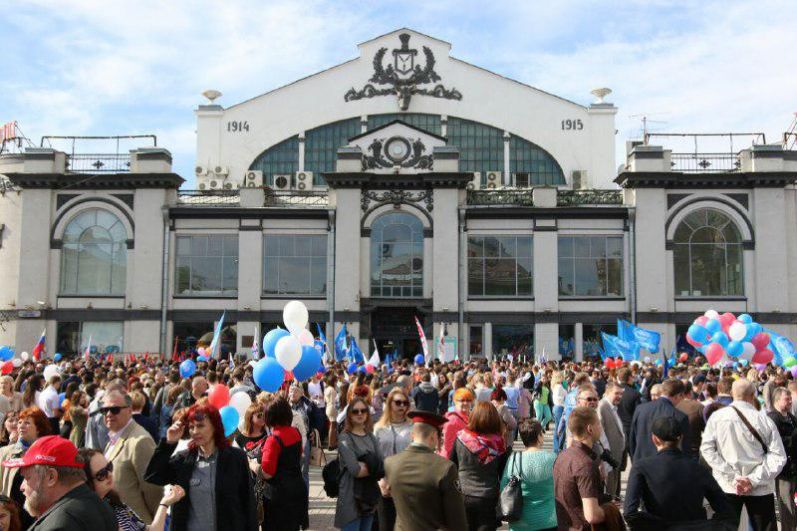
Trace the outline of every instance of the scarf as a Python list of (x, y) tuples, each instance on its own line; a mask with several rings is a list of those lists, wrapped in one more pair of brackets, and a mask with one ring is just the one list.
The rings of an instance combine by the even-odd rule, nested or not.
[(505, 438), (500, 434), (478, 434), (467, 429), (463, 429), (459, 434), (458, 437), (468, 450), (476, 456), (481, 464), (488, 464), (506, 452)]

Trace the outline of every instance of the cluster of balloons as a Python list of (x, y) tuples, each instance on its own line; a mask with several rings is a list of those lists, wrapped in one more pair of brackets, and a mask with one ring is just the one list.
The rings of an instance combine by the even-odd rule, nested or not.
[(11, 347), (5, 346), (0, 346), (0, 360), (4, 361), (10, 361), (14, 356), (14, 351)]
[(620, 368), (624, 365), (624, 360), (619, 356), (615, 359), (610, 357), (604, 358), (604, 365), (609, 369)]
[(721, 314), (714, 310), (709, 310), (703, 315), (698, 317), (688, 329), (686, 338), (688, 343), (705, 355), (707, 362), (712, 366), (724, 361), (732, 362), (745, 360), (749, 363), (765, 365), (773, 360), (775, 354), (768, 348), (771, 339), (760, 324), (756, 323), (750, 315), (741, 313), (738, 317), (729, 312)]
[(246, 410), (251, 404), (251, 399), (247, 393), (242, 391), (230, 395), (230, 389), (227, 385), (221, 384), (216, 384), (211, 389), (208, 395), (208, 402), (219, 410), (226, 437), (231, 436), (238, 428), (240, 422), (244, 417)]
[(315, 338), (307, 328), (309, 318), (309, 314), (305, 305), (299, 301), (289, 301), (283, 309), (283, 320), (287, 330), (279, 328), (271, 330), (264, 336), (262, 345), (264, 357), (255, 364), (253, 374), (255, 383), (262, 389), (268, 392), (276, 392), (284, 382), (290, 372), (296, 380), (301, 381), (307, 380), (320, 371), (323, 367), (321, 354), (315, 346)]

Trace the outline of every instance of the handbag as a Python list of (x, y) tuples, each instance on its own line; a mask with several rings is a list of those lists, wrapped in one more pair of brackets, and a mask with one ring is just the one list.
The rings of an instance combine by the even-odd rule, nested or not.
[[(513, 462), (515, 468), (509, 478), (508, 482), (500, 492), (497, 510), (499, 518), (503, 521), (512, 522), (518, 521), (522, 516), (523, 499), (521, 486), (522, 480), (522, 452), (516, 452)], [(516, 458), (519, 454), (520, 458)]]
[(310, 452), (310, 458), (309, 463), (310, 465), (319, 467), (323, 466), (327, 463), (327, 459), (323, 449), (320, 444), (321, 438), (317, 429), (312, 432), (312, 442)]

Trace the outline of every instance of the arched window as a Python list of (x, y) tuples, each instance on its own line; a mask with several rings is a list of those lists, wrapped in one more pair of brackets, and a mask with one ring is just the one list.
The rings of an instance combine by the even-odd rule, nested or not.
[(376, 219), (372, 225), (371, 240), (371, 297), (423, 297), (423, 225), (418, 218), (410, 214), (398, 212), (385, 214)]
[(66, 227), (63, 237), (63, 244), (61, 258), (61, 271), (60, 294), (65, 295), (124, 295), (126, 284), (126, 243), (127, 235), (125, 227), (115, 215), (103, 209), (91, 209), (80, 213)]
[(677, 296), (734, 296), (743, 295), (743, 258), (742, 239), (738, 228), (728, 215), (712, 208), (702, 208), (687, 215), (679, 224), (674, 235), (674, 259), (675, 291)]

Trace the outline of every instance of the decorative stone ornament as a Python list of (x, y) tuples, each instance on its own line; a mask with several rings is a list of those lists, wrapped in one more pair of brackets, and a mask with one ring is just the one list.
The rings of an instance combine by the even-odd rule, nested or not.
[[(373, 60), (374, 73), (367, 84), (359, 91), (352, 87), (344, 96), (345, 101), (352, 101), (379, 96), (394, 95), (398, 97), (399, 108), (404, 111), (408, 109), (412, 95), (416, 94), (446, 99), (461, 100), (463, 95), (455, 88), (448, 89), (440, 83), (431, 88), (422, 88), (418, 85), (427, 85), (438, 82), (442, 79), (434, 70), (436, 60), (430, 48), (423, 46), (423, 51), (425, 58), (425, 64), (422, 68), (415, 60), (419, 50), (409, 48), (410, 33), (403, 33), (399, 35), (401, 47), (392, 50), (393, 63), (384, 67), (384, 60), (388, 49), (384, 47), (380, 48), (376, 53)], [(373, 85), (388, 85), (390, 88), (378, 88)]]
[(403, 137), (392, 137), (387, 139), (374, 139), (368, 147), (370, 155), (363, 155), (363, 170), (382, 168), (390, 168), (396, 166), (404, 168), (411, 168), (433, 170), (433, 154), (425, 155), (426, 147), (420, 138), (416, 139), (411, 139)]

